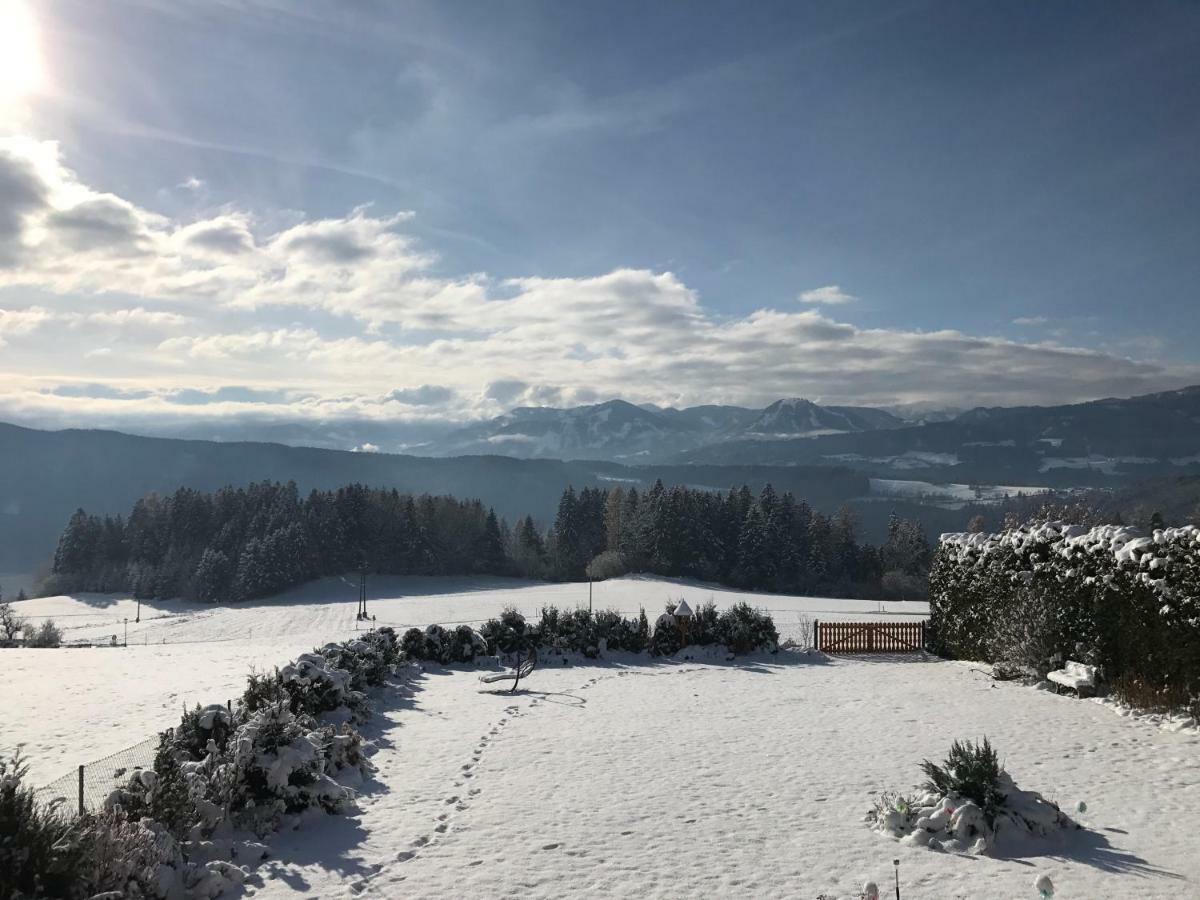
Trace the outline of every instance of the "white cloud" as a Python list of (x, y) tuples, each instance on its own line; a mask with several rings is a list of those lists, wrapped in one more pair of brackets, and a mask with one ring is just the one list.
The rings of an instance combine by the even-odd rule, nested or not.
[(1018, 326), (1038, 326), (1046, 324), (1049, 320), (1044, 316), (1039, 315), (1037, 316), (1025, 316), (1014, 318), (1011, 323)]
[(799, 296), (800, 302), (808, 304), (827, 305), (842, 305), (856, 301), (858, 298), (845, 292), (837, 285), (830, 285), (802, 292)]
[(0, 347), (6, 346), (9, 338), (28, 336), (55, 318), (55, 313), (44, 307), (35, 306), (22, 309), (6, 309), (0, 308)]
[[(0, 310), (0, 343), (9, 341), (0, 409), (72, 416), (249, 416), (309, 421), (342, 418), (425, 420), (495, 414), (513, 405), (569, 404), (613, 396), (657, 404), (766, 403), (783, 396), (820, 396), (827, 402), (894, 404), (927, 401), (963, 405), (1066, 401), (1171, 388), (1200, 377), (1195, 368), (1136, 361), (1114, 353), (937, 331), (860, 328), (816, 309), (762, 309), (730, 320), (710, 313), (693, 290), (672, 272), (621, 269), (590, 278), (519, 277), (500, 284), (482, 273), (451, 277), (434, 274), (434, 256), (403, 232), (409, 213), (378, 214), (361, 207), (340, 218), (298, 219), (270, 228), (273, 211), (228, 211), (196, 221), (176, 221), (82, 184), (62, 163), (54, 144), (0, 140), (0, 220), (12, 252), (0, 258), (0, 300), (18, 290), (38, 288), (43, 305)], [(103, 349), (120, 345), (103, 363), (121, 389), (72, 397), (42, 389), (48, 384), (97, 380), (82, 360), (100, 344), (93, 332), (103, 328)], [(833, 284), (800, 294), (803, 303), (830, 306), (855, 299)], [(22, 387), (17, 372), (41, 380)], [(103, 302), (122, 308), (78, 308)]]

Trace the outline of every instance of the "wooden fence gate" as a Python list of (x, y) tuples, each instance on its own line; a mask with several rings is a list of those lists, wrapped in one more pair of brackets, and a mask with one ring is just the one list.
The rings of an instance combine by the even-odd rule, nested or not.
[(815, 643), (818, 650), (828, 653), (856, 654), (861, 653), (893, 653), (916, 652), (923, 650), (926, 645), (926, 620), (915, 622), (861, 622), (843, 621), (814, 623)]

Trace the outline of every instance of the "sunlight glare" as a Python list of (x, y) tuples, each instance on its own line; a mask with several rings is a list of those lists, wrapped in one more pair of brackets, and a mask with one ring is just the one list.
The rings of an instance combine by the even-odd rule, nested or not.
[(36, 23), (28, 5), (24, 0), (0, 0), (0, 108), (20, 100), (37, 88), (41, 82), (42, 70)]

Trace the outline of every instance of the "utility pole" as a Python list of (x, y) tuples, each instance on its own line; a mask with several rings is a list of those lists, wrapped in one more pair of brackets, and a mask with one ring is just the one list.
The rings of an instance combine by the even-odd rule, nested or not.
[(591, 577), (589, 575), (589, 613), (592, 613), (593, 609), (593, 601), (592, 588), (593, 582)]
[(366, 569), (365, 564), (360, 570), (359, 599), (359, 611), (358, 618), (364, 620), (368, 618), (367, 608), (366, 604), (367, 598), (367, 590)]
[(128, 640), (128, 620), (127, 616), (124, 620), (124, 646), (128, 647), (127, 646)]
[(135, 623), (140, 623), (140, 596), (136, 598), (137, 600), (137, 610), (136, 614)]

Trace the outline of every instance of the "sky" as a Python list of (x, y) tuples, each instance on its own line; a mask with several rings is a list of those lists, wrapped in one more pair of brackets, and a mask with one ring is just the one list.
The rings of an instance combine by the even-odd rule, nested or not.
[(108, 427), (229, 438), (270, 429), (287, 439), (353, 434), (362, 422), (394, 440), (523, 405), (571, 405), (612, 399), (680, 406), (719, 402), (757, 407), (792, 395), (835, 404), (955, 406), (1063, 403), (1200, 384), (1200, 4), (1193, 2), (1014, 2), (810, 3), (310, 2), (274, 0), (0, 0), (0, 420), (50, 427)]

